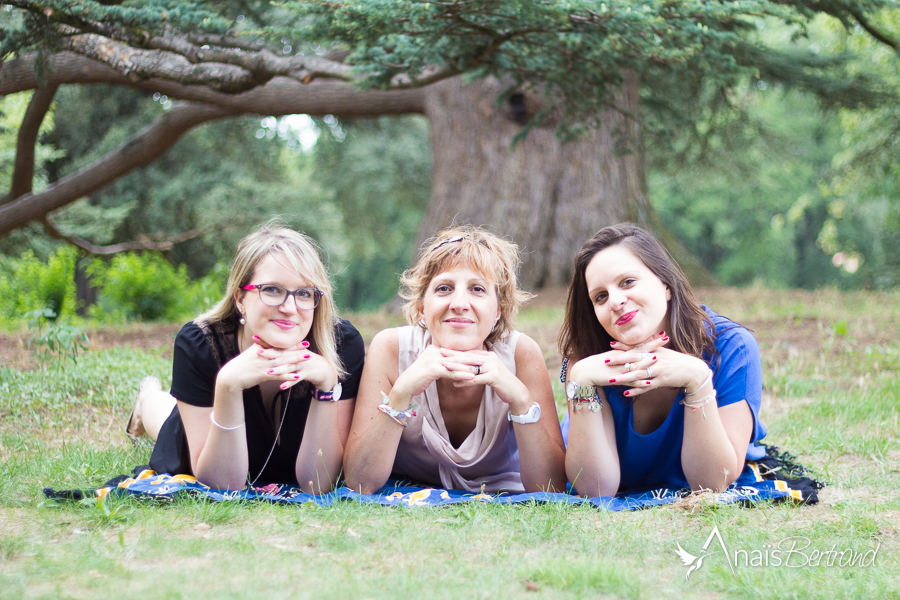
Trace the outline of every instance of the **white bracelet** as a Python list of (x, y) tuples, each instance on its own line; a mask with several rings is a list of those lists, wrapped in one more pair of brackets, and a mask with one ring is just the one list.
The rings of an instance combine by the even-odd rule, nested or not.
[(227, 431), (231, 431), (236, 430), (243, 426), (245, 424), (245, 420), (236, 426), (232, 427), (227, 427), (223, 426), (216, 421), (214, 415), (214, 411), (210, 411), (210, 417), (211, 423), (220, 429)]
[(705, 406), (711, 402), (716, 400), (716, 393), (714, 389), (712, 393), (697, 400), (692, 402), (687, 402), (683, 398), (680, 403), (694, 412), (699, 408), (701, 409), (704, 420), (706, 419), (705, 410)]
[(686, 388), (684, 388), (685, 396), (693, 396), (711, 380), (713, 376), (712, 370), (710, 369), (707, 376), (701, 385), (696, 388), (694, 392), (688, 393), (686, 392)]

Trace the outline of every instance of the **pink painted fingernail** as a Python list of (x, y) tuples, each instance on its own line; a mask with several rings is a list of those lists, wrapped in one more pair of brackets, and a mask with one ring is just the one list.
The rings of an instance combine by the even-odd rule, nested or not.
[(257, 336), (257, 335), (253, 335), (252, 338), (254, 340), (259, 340), (262, 339)]
[(609, 383), (615, 383), (616, 381), (616, 379), (611, 378), (610, 380), (609, 378)]
[(652, 358), (652, 360), (657, 360), (657, 356), (654, 355)]
[(305, 359), (309, 359), (311, 355), (307, 354), (302, 357)]
[(287, 389), (288, 385), (289, 384), (285, 383), (280, 386), (280, 387), (282, 390)]
[(309, 342), (308, 341), (304, 341), (300, 344), (304, 347), (308, 347), (309, 346)]
[(266, 372), (271, 375), (272, 374), (274, 374), (274, 369), (271, 369)]
[(605, 363), (609, 363), (610, 361), (610, 359), (605, 359)]
[(262, 355), (264, 351), (265, 350), (261, 349), (259, 351), (258, 349), (258, 354), (261, 355)]
[(651, 382), (650, 381), (646, 381), (645, 384), (645, 385), (649, 385), (647, 386), (651, 385)]
[[(294, 375), (294, 378), (298, 380), (300, 379), (300, 376), (298, 375)], [(649, 386), (649, 381), (648, 384)]]

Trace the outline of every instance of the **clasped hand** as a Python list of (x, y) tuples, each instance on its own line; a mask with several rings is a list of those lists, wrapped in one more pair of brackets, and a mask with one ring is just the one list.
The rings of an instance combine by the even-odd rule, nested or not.
[(575, 381), (581, 385), (592, 385), (599, 386), (620, 385), (632, 387), (623, 394), (629, 397), (635, 397), (656, 388), (689, 386), (698, 376), (701, 380), (709, 368), (700, 359), (665, 347), (669, 340), (663, 331), (640, 344), (632, 346), (619, 342), (610, 342), (614, 350), (584, 358), (569, 369), (569, 381)]
[(394, 389), (405, 389), (410, 398), (421, 393), (434, 381), (442, 378), (452, 380), (455, 387), (466, 387), (485, 385), (492, 387), (500, 399), (511, 405), (523, 405), (526, 410), (531, 403), (527, 388), (503, 363), (494, 352), (482, 350), (459, 351), (431, 345), (427, 347), (417, 360), (395, 382)]
[(218, 378), (241, 390), (250, 388), (266, 381), (281, 381), (280, 389), (285, 390), (302, 381), (309, 381), (316, 387), (323, 390), (331, 390), (338, 381), (335, 371), (323, 357), (309, 350), (309, 342), (303, 341), (289, 348), (281, 349), (273, 347), (257, 336), (253, 336), (254, 343), (250, 347), (227, 363), (220, 372)]

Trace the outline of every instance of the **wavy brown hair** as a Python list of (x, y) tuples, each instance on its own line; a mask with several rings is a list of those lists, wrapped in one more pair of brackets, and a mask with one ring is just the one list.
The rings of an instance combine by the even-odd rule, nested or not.
[(575, 361), (610, 350), (610, 343), (613, 339), (600, 324), (596, 316), (587, 285), (585, 275), (588, 264), (602, 250), (620, 244), (632, 251), (672, 292), (667, 311), (668, 324), (667, 333), (671, 341), (670, 348), (699, 358), (707, 350), (714, 354), (714, 326), (708, 315), (697, 303), (690, 285), (681, 269), (660, 242), (645, 230), (631, 223), (622, 223), (601, 229), (586, 242), (575, 258), (575, 271), (569, 288), (564, 321), (557, 338), (558, 348), (563, 357)]
[(489, 346), (509, 335), (513, 330), (520, 305), (532, 297), (530, 293), (518, 289), (517, 272), (520, 261), (517, 246), (482, 228), (471, 226), (460, 226), (444, 230), (424, 243), (416, 264), (402, 274), (400, 294), (407, 302), (402, 308), (409, 324), (424, 327), (419, 314), (425, 294), (432, 279), (437, 275), (461, 265), (465, 265), (482, 274), (496, 286), (499, 306), (501, 314), (499, 319), (485, 341)]

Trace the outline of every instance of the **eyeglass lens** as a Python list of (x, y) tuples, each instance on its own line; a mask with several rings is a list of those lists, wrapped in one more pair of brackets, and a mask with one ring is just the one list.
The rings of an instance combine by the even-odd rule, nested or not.
[(293, 294), (297, 307), (303, 310), (309, 310), (315, 308), (318, 304), (320, 295), (316, 293), (316, 288), (301, 288), (294, 291), (290, 291), (281, 286), (273, 284), (268, 284), (257, 287), (261, 301), (268, 306), (281, 306), (286, 300), (289, 293)]

